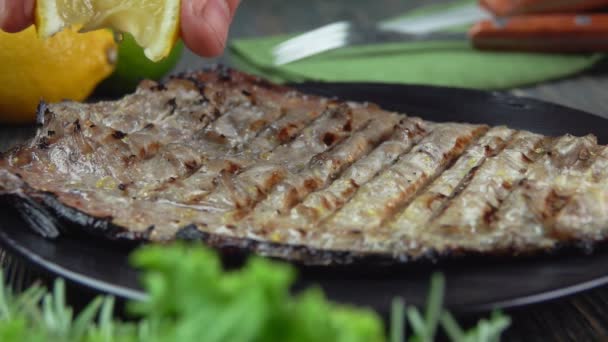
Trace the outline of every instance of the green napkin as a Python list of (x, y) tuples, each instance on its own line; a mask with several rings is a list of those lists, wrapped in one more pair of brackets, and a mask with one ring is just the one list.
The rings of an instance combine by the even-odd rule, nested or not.
[[(261, 38), (234, 40), (230, 46), (231, 54), (235, 65), (241, 69), (267, 78), (276, 82), (294, 82), (310, 80), (349, 82), (359, 81), (366, 82), (410, 83), (488, 89), (502, 89), (528, 85), (572, 75), (590, 67), (601, 58), (602, 54), (571, 55), (497, 52), (483, 52), (472, 49), (466, 41), (439, 41), (377, 44), (347, 47), (325, 53), (278, 67), (272, 65), (271, 49), (290, 36), (274, 36)], [(445, 10), (448, 6), (442, 5), (411, 12), (404, 16), (414, 16)], [(459, 1), (458, 6), (472, 1)], [(453, 28), (463, 31), (467, 28)]]

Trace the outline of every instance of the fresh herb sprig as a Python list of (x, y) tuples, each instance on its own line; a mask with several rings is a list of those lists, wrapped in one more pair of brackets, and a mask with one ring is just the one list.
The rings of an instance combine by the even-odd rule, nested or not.
[[(319, 288), (308, 289), (295, 296), (290, 294), (289, 289), (295, 278), (294, 269), (287, 265), (254, 257), (241, 269), (234, 271), (223, 271), (217, 254), (205, 248), (177, 245), (142, 247), (132, 257), (132, 263), (143, 271), (143, 285), (150, 298), (146, 301), (128, 303), (128, 310), (134, 321), (126, 322), (113, 318), (114, 299), (110, 297), (99, 297), (77, 314), (65, 303), (65, 286), (63, 280), (56, 280), (51, 292), (37, 285), (17, 295), (0, 280), (0, 341), (8, 342), (27, 341), (103, 342), (228, 341), (240, 342), (259, 341), (331, 341), (348, 342), (385, 340), (383, 323), (379, 316), (371, 310), (340, 305), (328, 302)], [(464, 331), (449, 313), (442, 308), (444, 284), (441, 275), (435, 275), (432, 279), (427, 308), (423, 314), (413, 307), (406, 306), (399, 298), (394, 301), (391, 321), (390, 342), (405, 342), (406, 321), (413, 331), (409, 341), (433, 341), (437, 331), (441, 326), (452, 341), (496, 341), (509, 324), (509, 319), (497, 312), (468, 331)]]
[(443, 303), (445, 284), (445, 280), (442, 274), (437, 273), (432, 276), (426, 308), (424, 316), (416, 307), (412, 306), (406, 308), (402, 300), (398, 298), (393, 301), (391, 316), (391, 342), (404, 342), (403, 330), (407, 322), (414, 332), (409, 340), (413, 342), (434, 342), (437, 330), (441, 327), (452, 342), (496, 342), (500, 340), (500, 336), (510, 325), (510, 319), (499, 311), (494, 311), (489, 319), (481, 319), (476, 326), (465, 332), (449, 312), (443, 308)]

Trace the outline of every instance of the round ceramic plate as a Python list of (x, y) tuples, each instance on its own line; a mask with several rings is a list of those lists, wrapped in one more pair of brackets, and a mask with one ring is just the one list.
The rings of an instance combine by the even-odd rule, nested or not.
[[(436, 271), (444, 272), (447, 282), (445, 303), (448, 308), (458, 313), (468, 313), (484, 311), (494, 308), (509, 308), (548, 300), (572, 294), (608, 283), (608, 250), (600, 248), (590, 253), (568, 250), (538, 257), (512, 258), (479, 258), (471, 257), (445, 261), (435, 264), (428, 262), (390, 267), (383, 266), (313, 267), (298, 266), (300, 274), (296, 289), (315, 284), (321, 285), (330, 299), (340, 302), (372, 307), (386, 314), (394, 297), (401, 296), (410, 304), (423, 305), (431, 274)], [(385, 108), (436, 121), (454, 121), (498, 125), (503, 124), (548, 135), (577, 134), (595, 133), (602, 144), (608, 142), (608, 120), (572, 109), (529, 99), (518, 98), (506, 94), (440, 87), (346, 83), (335, 84), (321, 83), (306, 83), (295, 86), (303, 91), (350, 100), (374, 102)], [(52, 276), (60, 276), (80, 287), (129, 299), (139, 299), (145, 297), (137, 281), (137, 272), (128, 264), (128, 254), (136, 246), (115, 243), (91, 236), (63, 236), (55, 240), (47, 240), (33, 233), (12, 211), (0, 209), (3, 219), (0, 225), (0, 243), (14, 255), (25, 259), (28, 263)]]

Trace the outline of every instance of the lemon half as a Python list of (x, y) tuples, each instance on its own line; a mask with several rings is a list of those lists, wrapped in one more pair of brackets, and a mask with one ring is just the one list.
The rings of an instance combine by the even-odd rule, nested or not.
[(0, 123), (33, 123), (36, 115), (36, 107), (41, 99), (48, 102), (55, 102), (65, 99), (80, 101), (86, 99), (96, 86), (114, 71), (117, 54), (117, 48), (111, 32), (107, 30), (101, 30), (84, 34), (77, 33), (77, 28), (68, 28), (48, 39), (43, 40), (38, 37), (33, 26), (21, 32), (12, 34), (0, 31), (0, 64), (2, 68), (0, 75)]
[(104, 28), (110, 28), (119, 32), (129, 32), (143, 49), (146, 57), (153, 61), (158, 61), (169, 55), (178, 38), (179, 32), (180, 0), (38, 0), (35, 13), (38, 33), (42, 38), (47, 38), (70, 26), (75, 25), (81, 26), (83, 32)]

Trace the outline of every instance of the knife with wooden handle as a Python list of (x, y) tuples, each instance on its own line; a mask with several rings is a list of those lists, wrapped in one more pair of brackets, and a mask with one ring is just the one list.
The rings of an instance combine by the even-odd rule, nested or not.
[(532, 15), (482, 21), (474, 25), (469, 32), (469, 37), (474, 47), (483, 50), (503, 50), (541, 52), (579, 53), (592, 52), (603, 52), (608, 51), (608, 14), (594, 14), (590, 15), (578, 14), (552, 14), (548, 15)]
[(527, 15), (483, 20), (473, 25), (467, 33), (443, 32), (435, 32), (419, 34), (413, 34), (393, 31), (389, 32), (380, 31), (368, 28), (362, 30), (357, 34), (351, 33), (351, 45), (389, 42), (424, 41), (461, 41), (468, 40), (475, 49), (483, 50), (559, 53), (579, 53), (608, 52), (608, 14), (540, 14), (538, 15)]
[(479, 0), (480, 5), (495, 15), (501, 17), (525, 14), (542, 13), (557, 13), (578, 12), (590, 10), (603, 7), (608, 7), (608, 0)]

